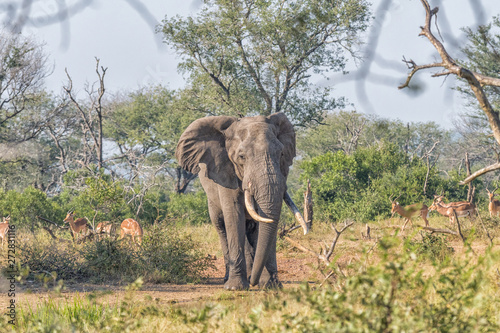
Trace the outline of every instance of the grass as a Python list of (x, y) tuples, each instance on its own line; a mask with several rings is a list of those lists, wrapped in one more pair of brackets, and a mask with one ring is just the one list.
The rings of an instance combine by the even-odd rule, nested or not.
[[(198, 302), (167, 304), (151, 296), (139, 296), (140, 281), (133, 283), (127, 292), (118, 296), (105, 291), (73, 295), (68, 301), (55, 294), (36, 304), (21, 304), (18, 326), (19, 331), (77, 331), (94, 332), (107, 331), (162, 332), (332, 332), (355, 332), (359, 331), (382, 332), (444, 332), (494, 332), (500, 329), (500, 301), (498, 263), (500, 253), (498, 244), (498, 220), (483, 216), (483, 223), (494, 238), (494, 247), (489, 247), (489, 241), (479, 221), (460, 220), (468, 241), (464, 244), (461, 239), (450, 235), (432, 235), (415, 227), (402, 231), (388, 226), (402, 225), (403, 221), (397, 218), (370, 223), (373, 229), (370, 240), (364, 239), (365, 225), (356, 223), (342, 234), (335, 250), (335, 266), (321, 268), (325, 272), (333, 269), (335, 273), (329, 283), (319, 289), (319, 283), (297, 287), (283, 291), (265, 291), (229, 292), (221, 290)], [(187, 234), (200, 253), (221, 255), (216, 232), (209, 224), (175, 231)], [(311, 233), (305, 236), (296, 231), (290, 236), (310, 248), (318, 251), (321, 240), (328, 245), (335, 236), (327, 223), (316, 223)], [(311, 256), (294, 248), (286, 241), (278, 240), (278, 250), (283, 257), (299, 259)], [(431, 217), (431, 227), (454, 229), (445, 217)], [(117, 298), (115, 303), (109, 303), (109, 296)], [(423, 225), (423, 221), (416, 219), (413, 223)], [(318, 283), (323, 279), (318, 273)]]

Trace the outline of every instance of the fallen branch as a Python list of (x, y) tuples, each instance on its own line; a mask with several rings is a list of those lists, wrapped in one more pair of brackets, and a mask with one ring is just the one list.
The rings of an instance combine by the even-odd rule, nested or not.
[(334, 274), (334, 271), (331, 271), (325, 278), (319, 286), (320, 287), (322, 287), (325, 282)]
[(52, 224), (61, 229), (67, 229), (70, 227), (64, 226), (60, 226), (56, 223), (48, 219), (44, 218), (40, 216), (37, 216), (37, 218), (43, 221), (48, 222)]
[(286, 227), (284, 224), (279, 234), (280, 239), (281, 238), (284, 238), (286, 235), (295, 230), (300, 228), (302, 226), (293, 224), (289, 229), (286, 229)]
[(52, 238), (52, 239), (57, 240), (58, 240), (58, 236), (57, 238), (53, 233), (52, 230), (51, 230), (47, 227), (46, 226), (42, 226), (42, 229), (46, 230)]
[(343, 227), (339, 232), (332, 223), (331, 227), (335, 232), (336, 234), (328, 250), (324, 244), (320, 244), (322, 249), (319, 253), (312, 250), (308, 248), (293, 240), (287, 236), (283, 236), (291, 245), (304, 252), (311, 254), (315, 256), (327, 266), (331, 263), (330, 258), (334, 250), (340, 236), (346, 229), (355, 223), (351, 221), (350, 223), (345, 222)]
[(447, 229), (441, 229), (429, 227), (420, 227), (424, 230), (432, 231), (430, 232), (433, 233), (440, 233), (449, 234), (457, 236), (459, 236), (459, 234), (455, 231), (454, 231)]

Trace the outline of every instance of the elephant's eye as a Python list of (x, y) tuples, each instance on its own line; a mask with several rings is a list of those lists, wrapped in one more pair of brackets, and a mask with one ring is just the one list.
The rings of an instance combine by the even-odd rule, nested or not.
[(245, 156), (243, 154), (239, 154), (239, 158), (242, 160), (245, 160)]

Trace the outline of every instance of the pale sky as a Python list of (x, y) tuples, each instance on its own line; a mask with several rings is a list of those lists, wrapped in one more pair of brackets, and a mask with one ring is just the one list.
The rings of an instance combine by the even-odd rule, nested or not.
[[(181, 88), (185, 81), (177, 71), (178, 57), (161, 40), (161, 35), (154, 33), (155, 25), (167, 16), (195, 14), (200, 5), (200, 0), (177, 1), (173, 0), (93, 0), (91, 5), (73, 16), (65, 23), (39, 27), (36, 21), (26, 25), (24, 32), (45, 43), (45, 49), (54, 68), (53, 73), (47, 80), (48, 89), (58, 93), (66, 80), (65, 67), (72, 76), (75, 89), (83, 90), (83, 83), (95, 81), (95, 56), (101, 59), (101, 65), (108, 67), (105, 86), (110, 92), (131, 91), (148, 84), (161, 84), (170, 88)], [(347, 109), (355, 109), (359, 112), (376, 114), (382, 117), (406, 121), (433, 121), (450, 128), (452, 118), (463, 109), (461, 99), (450, 89), (454, 83), (454, 78), (431, 78), (432, 71), (421, 71), (415, 78), (425, 85), (425, 89), (415, 98), (407, 91), (398, 90), (397, 86), (406, 79), (406, 65), (401, 62), (402, 58), (412, 59), (420, 65), (437, 61), (437, 54), (429, 42), (418, 35), (424, 22), (424, 10), (419, 0), (374, 0), (372, 10), (381, 27), (376, 53), (376, 61), (370, 65), (370, 74), (367, 79), (358, 80), (357, 86), (352, 78), (333, 73), (330, 80), (320, 79), (317, 84), (334, 85), (334, 96), (346, 96), (354, 106)], [(452, 56), (456, 58), (460, 56), (453, 44), (459, 42), (462, 35), (460, 28), (476, 23), (477, 19), (490, 23), (492, 16), (500, 14), (500, 0), (483, 0), (484, 13), (478, 13), (472, 10), (471, 4), (478, 0), (443, 0), (431, 2), (431, 6), (439, 6), (438, 23), (444, 42)], [(32, 16), (54, 13), (56, 9), (56, 0), (36, 2)], [(386, 11), (376, 12), (379, 4), (391, 2)], [(364, 65), (350, 61), (349, 68), (352, 72)], [(147, 7), (147, 12), (137, 12), (137, 4)], [(366, 93), (369, 103), (363, 103), (362, 93)], [(366, 36), (368, 42), (373, 39), (368, 32)], [(77, 0), (67, 0), (68, 5)]]

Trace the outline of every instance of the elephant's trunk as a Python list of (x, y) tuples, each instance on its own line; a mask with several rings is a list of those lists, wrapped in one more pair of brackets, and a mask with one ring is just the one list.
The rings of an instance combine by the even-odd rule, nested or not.
[(258, 240), (257, 244), (257, 248), (255, 253), (254, 262), (250, 278), (250, 285), (254, 286), (258, 284), (264, 267), (269, 260), (271, 256), (275, 256), (276, 247), (276, 237), (277, 233), (278, 219), (273, 223), (263, 223), (259, 224)]
[[(278, 169), (269, 164), (264, 168), (262, 168), (263, 172), (255, 177), (253, 183), (247, 185), (252, 185), (245, 194), (252, 204), (250, 209), (246, 208), (250, 215), (253, 207), (253, 199), (255, 199), (256, 207), (256, 213), (259, 218), (265, 219), (267, 223), (259, 223), (258, 239), (255, 254), (250, 281), (251, 286), (258, 284), (265, 265), (272, 275), (275, 265), (277, 229), (286, 186), (286, 178), (279, 172), (272, 172)], [(258, 219), (252, 216), (258, 222)]]

